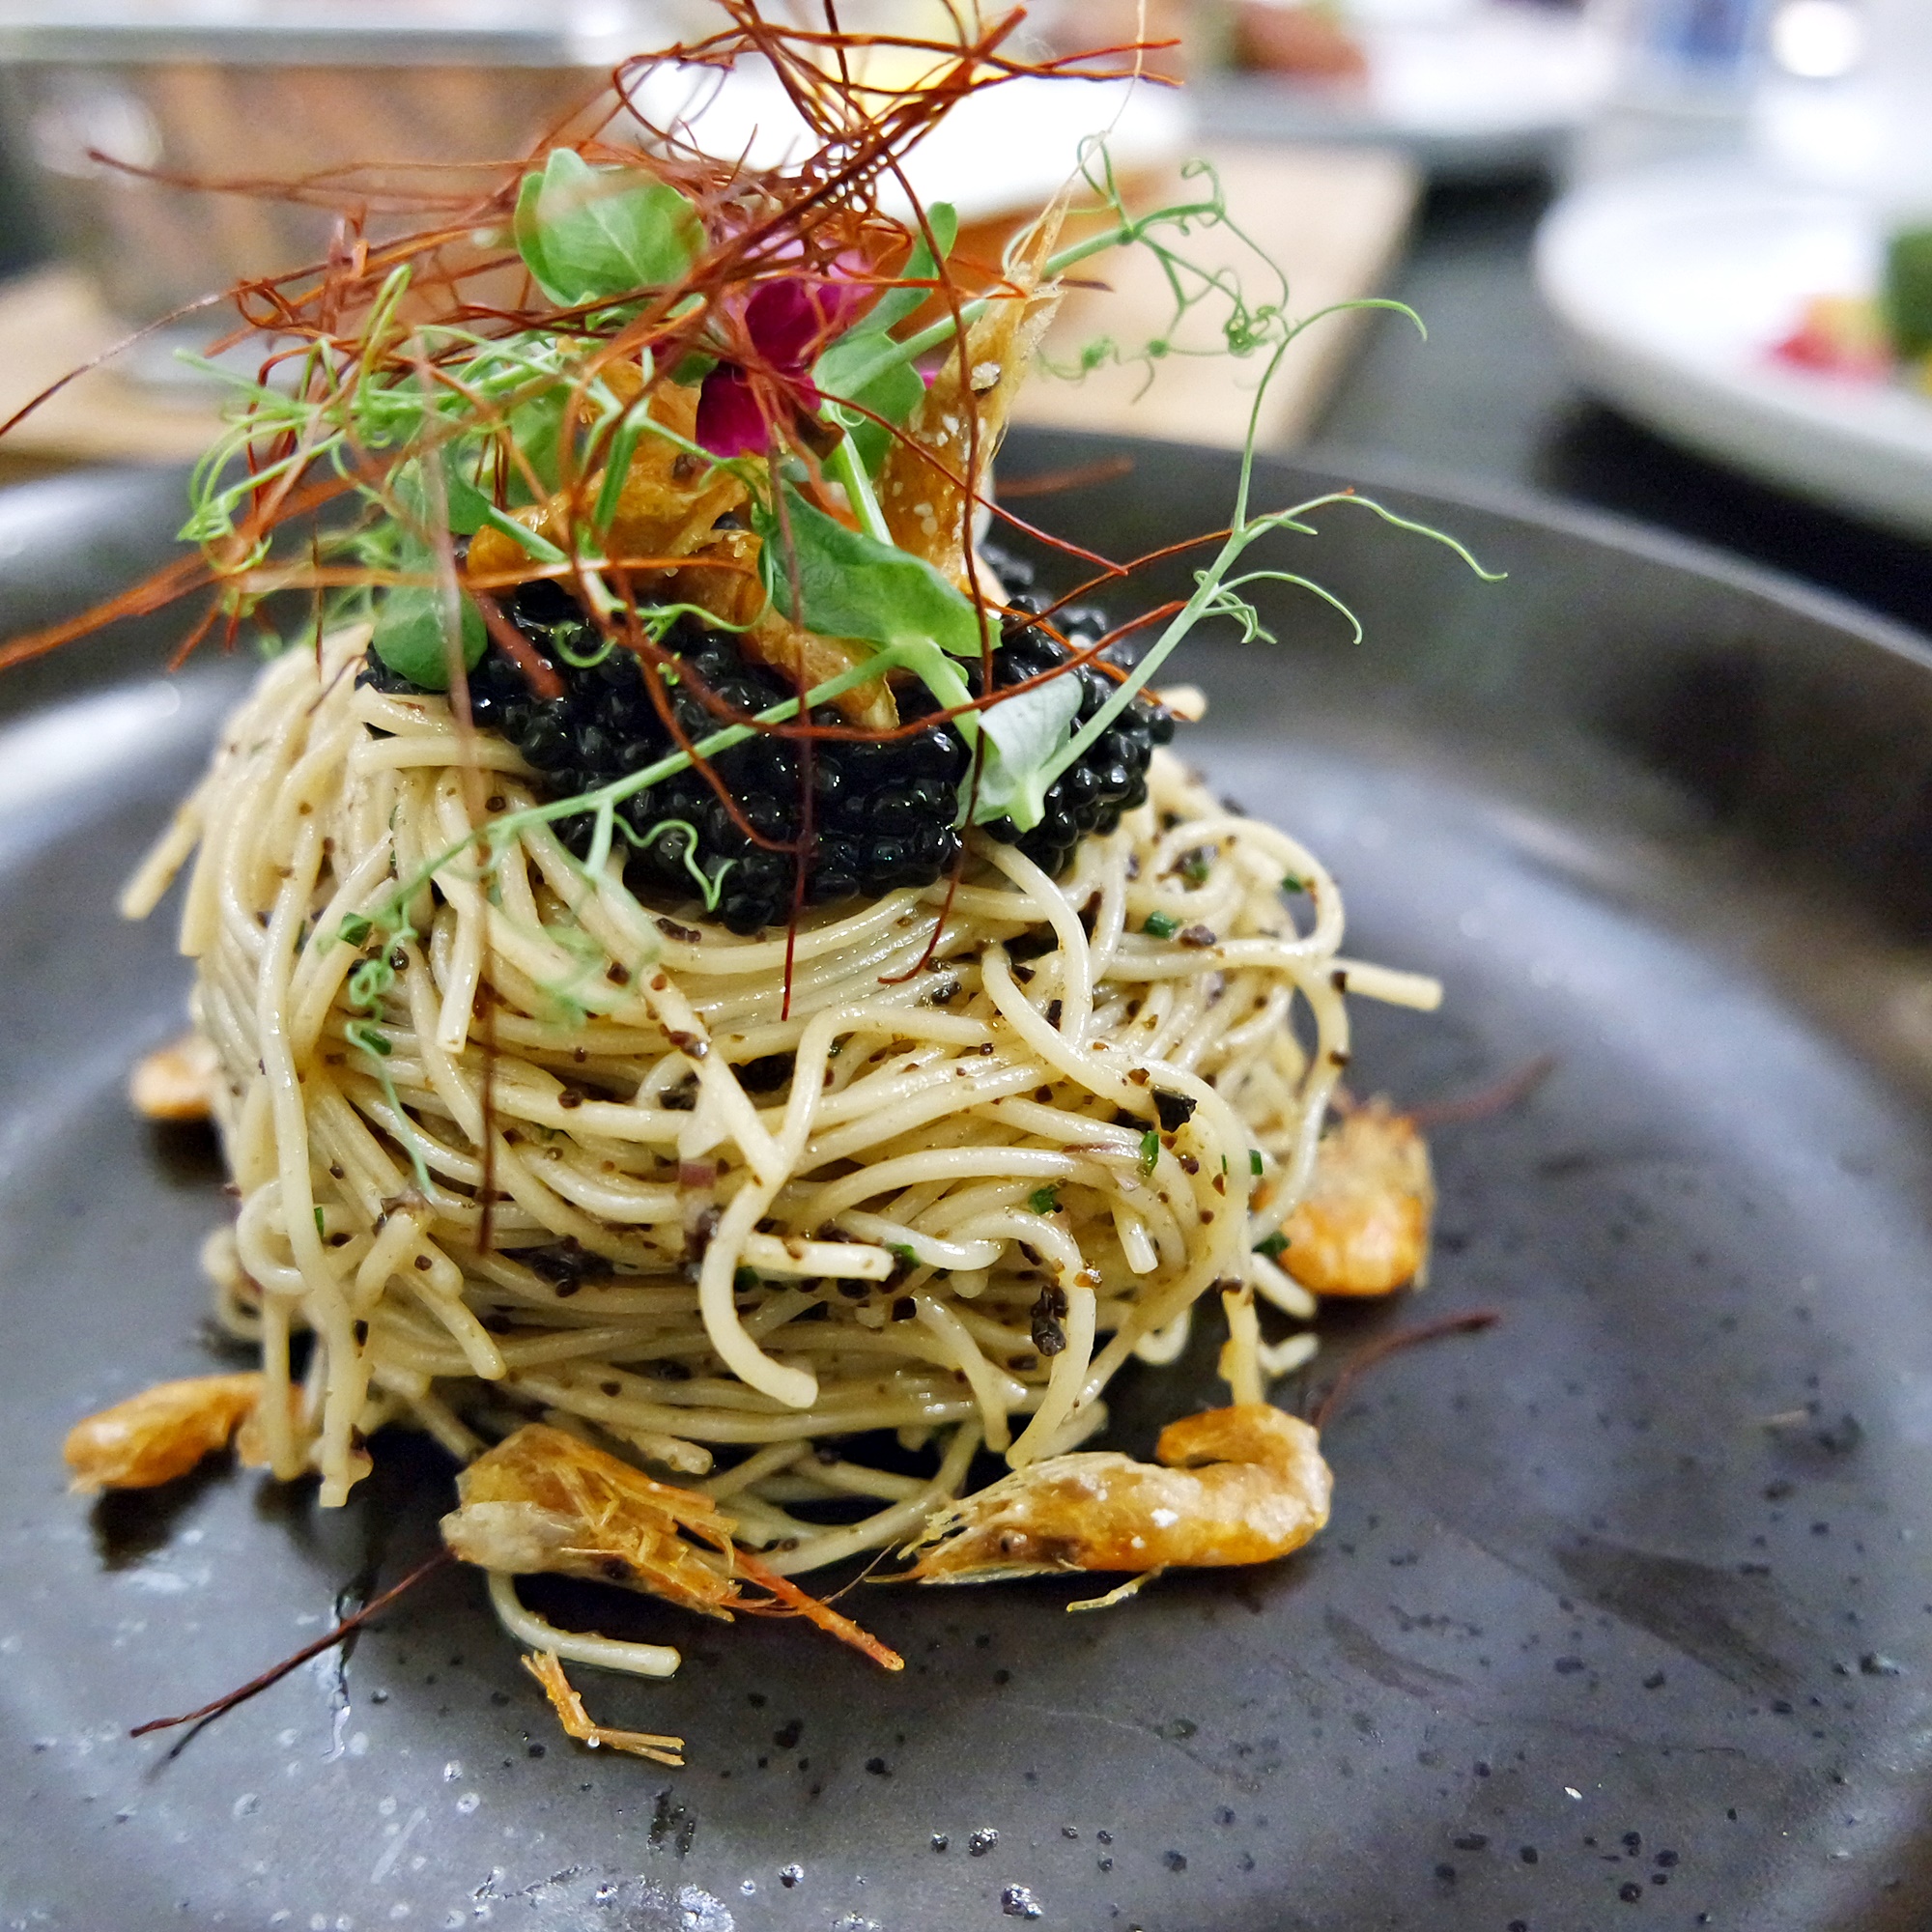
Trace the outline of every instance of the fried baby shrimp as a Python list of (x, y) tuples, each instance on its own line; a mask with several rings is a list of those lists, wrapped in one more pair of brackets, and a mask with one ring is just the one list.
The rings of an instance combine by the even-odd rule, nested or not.
[(1233, 1566), (1269, 1561), (1299, 1548), (1326, 1524), (1332, 1481), (1314, 1428), (1266, 1403), (1248, 1403), (1204, 1412), (1168, 1425), (1156, 1443), (1157, 1467), (1114, 1452), (1078, 1452), (1043, 1459), (934, 1514), (923, 1537), (905, 1549), (919, 1558), (908, 1577), (925, 1583), (981, 1582), (1039, 1574)]
[(732, 1523), (707, 1495), (655, 1481), (624, 1462), (546, 1424), (524, 1426), (465, 1468), (457, 1478), (459, 1508), (441, 1520), (442, 1539), (459, 1560), (509, 1574), (554, 1573), (647, 1591), (696, 1612), (728, 1620), (737, 1586), (729, 1567)]
[(1279, 1263), (1299, 1284), (1318, 1294), (1365, 1297), (1386, 1294), (1412, 1282), (1425, 1267), (1435, 1194), (1427, 1147), (1412, 1122), (1378, 1099), (1348, 1115), (1322, 1137), (1310, 1189), (1280, 1229), (1288, 1243)]
[(192, 1031), (136, 1063), (129, 1079), (128, 1095), (134, 1111), (146, 1119), (169, 1122), (196, 1122), (210, 1119), (220, 1075), (214, 1047), (199, 1031)]
[[(770, 1570), (732, 1541), (733, 1523), (706, 1494), (660, 1482), (578, 1437), (544, 1424), (528, 1424), (470, 1463), (458, 1476), (459, 1508), (440, 1520), (444, 1543), (460, 1560), (507, 1575), (547, 1572), (620, 1585), (728, 1622), (736, 1613), (802, 1615), (890, 1669), (902, 1669), (902, 1660), (853, 1623)], [(767, 1593), (765, 1599), (745, 1596), (748, 1583)]]
[(159, 1383), (81, 1421), (71, 1430), (64, 1442), (63, 1457), (73, 1473), (71, 1488), (78, 1492), (158, 1487), (189, 1472), (209, 1454), (225, 1447), (258, 1405), (265, 1379), (260, 1372), (190, 1378)]

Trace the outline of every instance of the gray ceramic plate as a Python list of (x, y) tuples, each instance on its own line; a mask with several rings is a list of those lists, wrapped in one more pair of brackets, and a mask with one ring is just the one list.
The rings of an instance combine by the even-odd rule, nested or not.
[[(128, 1061), (178, 1026), (185, 978), (165, 926), (117, 927), (113, 890), (197, 764), (239, 672), (216, 662), (159, 682), (163, 630), (129, 631), (0, 686), (0, 938), (9, 1002), (0, 1051), (0, 1922), (24, 1926), (458, 1927), (952, 1932), (1037, 1910), (1048, 1927), (1248, 1932), (1293, 1926), (1906, 1928), (1932, 1913), (1932, 1597), (1931, 875), (1932, 659), (1859, 615), (1614, 526), (1397, 493), (1512, 574), (1486, 589), (1443, 553), (1335, 509), (1305, 557), (1368, 621), (1364, 645), (1308, 602), (1281, 606), (1279, 646), (1204, 645), (1190, 668), (1215, 698), (1195, 753), (1230, 792), (1307, 835), (1341, 872), (1361, 952), (1445, 978), (1444, 1015), (1363, 1014), (1363, 1081), (1411, 1100), (1469, 1090), (1546, 1051), (1558, 1069), (1526, 1107), (1439, 1135), (1441, 1254), (1426, 1311), (1499, 1305), (1500, 1327), (1389, 1361), (1329, 1429), (1340, 1492), (1334, 1525), (1304, 1557), (1259, 1573), (1170, 1578), (1114, 1614), (1068, 1618), (1069, 1586), (861, 1595), (864, 1618), (911, 1661), (895, 1681), (795, 1626), (679, 1627), (689, 1664), (668, 1687), (585, 1676), (605, 1719), (687, 1735), (686, 1772), (588, 1755), (561, 1743), (467, 1575), (444, 1574), (358, 1642), (168, 1752), (127, 1726), (201, 1701), (296, 1646), (430, 1546), (440, 1477), (405, 1445), (344, 1513), (221, 1469), (151, 1496), (88, 1505), (63, 1494), (57, 1441), (71, 1418), (154, 1378), (207, 1367), (194, 1248), (223, 1208), (206, 1146), (143, 1128), (120, 1099)], [(0, 499), (0, 629), (53, 614), (163, 554), (177, 500), (172, 479), (105, 476), (33, 487)], [(1206, 522), (1230, 495), (1229, 458), (1144, 446), (1131, 475), (1028, 504), (1071, 535), (1126, 554)], [(1128, 1448), (1214, 1389), (1202, 1365), (1124, 1390), (1118, 1435)], [(1039, 438), (1015, 444), (1008, 475), (1088, 460), (1097, 445)], [(1407, 1310), (1335, 1321), (1329, 1363)], [(1315, 484), (1267, 465), (1271, 501)]]

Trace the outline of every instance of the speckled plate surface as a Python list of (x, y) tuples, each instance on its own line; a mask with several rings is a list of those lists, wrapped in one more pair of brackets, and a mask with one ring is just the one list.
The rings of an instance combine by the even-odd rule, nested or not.
[[(1286, 1927), (1905, 1929), (1932, 1917), (1932, 1241), (1931, 657), (1855, 614), (1609, 525), (1397, 493), (1513, 574), (1485, 589), (1443, 554), (1336, 509), (1304, 558), (1369, 621), (1363, 646), (1311, 604), (1282, 609), (1280, 646), (1203, 645), (1189, 668), (1215, 698), (1195, 753), (1232, 794), (1308, 836), (1341, 874), (1358, 952), (1446, 979), (1445, 1014), (1362, 1013), (1361, 1083), (1411, 1100), (1466, 1091), (1548, 1051), (1557, 1070), (1525, 1107), (1438, 1134), (1441, 1250), (1424, 1312), (1500, 1306), (1501, 1326), (1385, 1363), (1331, 1425), (1335, 1522), (1303, 1557), (1259, 1573), (1170, 1578), (1108, 1616), (1065, 1616), (1071, 1586), (860, 1594), (861, 1614), (911, 1662), (894, 1681), (794, 1626), (697, 1627), (646, 1605), (637, 1621), (687, 1644), (682, 1677), (659, 1687), (583, 1675), (600, 1716), (689, 1738), (681, 1774), (562, 1744), (468, 1575), (443, 1573), (356, 1642), (169, 1752), (127, 1726), (201, 1701), (289, 1651), (429, 1548), (442, 1477), (405, 1444), (342, 1513), (220, 1468), (153, 1495), (90, 1504), (65, 1495), (56, 1447), (71, 1419), (155, 1378), (208, 1367), (194, 1249), (224, 1205), (207, 1145), (136, 1123), (120, 1099), (128, 1061), (177, 1027), (186, 980), (165, 925), (117, 927), (113, 890), (196, 765), (239, 674), (218, 663), (159, 682), (160, 631), (129, 631), (0, 688), (0, 1924), (80, 1928), (492, 1926), (561, 1932), (948, 1932), (1021, 1919), (1094, 1932), (1273, 1932)], [(161, 554), (178, 510), (171, 479), (107, 475), (0, 497), (0, 630), (54, 613)], [(1144, 446), (1131, 475), (1026, 506), (1119, 554), (1169, 539), (1228, 498), (1232, 459)], [(1122, 1387), (1116, 1435), (1129, 1449), (1214, 1389), (1203, 1361)], [(1016, 438), (1008, 475), (1088, 460), (1094, 443)], [(1338, 1319), (1318, 1378), (1410, 1310)], [(1271, 500), (1314, 485), (1268, 466)]]

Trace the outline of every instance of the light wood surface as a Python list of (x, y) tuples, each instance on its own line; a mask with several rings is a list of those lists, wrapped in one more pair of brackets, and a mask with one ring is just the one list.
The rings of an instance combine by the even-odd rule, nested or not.
[[(1372, 150), (1232, 147), (1216, 156), (1230, 209), (1263, 251), (1288, 270), (1291, 313), (1297, 317), (1378, 290), (1401, 247), (1418, 189), (1414, 172), (1401, 157)], [(1162, 358), (1150, 384), (1145, 364), (1097, 368), (1077, 384), (1039, 375), (1022, 391), (1019, 421), (1111, 429), (1169, 440), (1239, 446), (1262, 362), (1174, 354)], [(0, 462), (180, 461), (201, 453), (216, 425), (213, 402), (137, 383), (112, 361), (75, 379), (0, 440)], [(55, 268), (0, 288), (0, 420), (77, 365), (110, 349), (122, 334), (75, 271)], [(1077, 364), (1083, 347), (1103, 332), (1129, 352), (1170, 332), (1172, 301), (1156, 262), (1135, 250), (1085, 264), (1085, 273), (1112, 290), (1081, 288), (1069, 294), (1048, 340), (1048, 356), (1058, 365)], [(1345, 362), (1356, 320), (1340, 316), (1318, 324), (1292, 348), (1263, 408), (1261, 440), (1277, 448), (1304, 437)], [(1221, 232), (1209, 231), (1185, 243), (1190, 258), (1209, 268), (1236, 267), (1252, 301), (1271, 298), (1266, 267)], [(1210, 301), (1175, 336), (1179, 346), (1213, 346)], [(1159, 195), (1182, 190), (1176, 180), (1143, 191)]]
[[(90, 462), (171, 462), (193, 458), (206, 448), (218, 423), (213, 406), (194, 394), (179, 400), (132, 381), (111, 362), (77, 376), (0, 440), (0, 458)], [(0, 287), (0, 420), (4, 420), (63, 376), (113, 348), (127, 331), (104, 313), (85, 279), (72, 270), (54, 268)]]
[[(1405, 240), (1420, 185), (1412, 165), (1396, 154), (1366, 148), (1300, 149), (1234, 146), (1206, 152), (1220, 175), (1230, 214), (1256, 245), (1250, 250), (1219, 228), (1173, 243), (1202, 269), (1236, 272), (1251, 304), (1280, 298), (1262, 255), (1281, 267), (1290, 281), (1288, 314), (1295, 320), (1381, 290)], [(1265, 358), (1172, 353), (1155, 360), (1103, 364), (1075, 383), (1037, 373), (1021, 393), (1015, 414), (1020, 422), (1125, 432), (1177, 441), (1241, 447)], [(1083, 348), (1104, 334), (1129, 354), (1172, 333), (1176, 350), (1216, 350), (1227, 304), (1212, 296), (1173, 332), (1174, 298), (1159, 263), (1143, 248), (1095, 258), (1081, 270), (1108, 290), (1077, 288), (1068, 295), (1046, 341), (1046, 358), (1057, 367), (1077, 365)], [(1264, 400), (1258, 426), (1261, 445), (1279, 448), (1304, 440), (1345, 365), (1362, 317), (1341, 314), (1317, 323), (1291, 347)], [(1154, 191), (1173, 200), (1199, 197), (1201, 185), (1175, 178)]]

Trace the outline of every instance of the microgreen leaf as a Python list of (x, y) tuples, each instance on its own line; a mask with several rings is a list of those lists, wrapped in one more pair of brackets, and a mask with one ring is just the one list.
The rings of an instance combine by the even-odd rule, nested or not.
[[(939, 263), (951, 255), (959, 225), (956, 208), (949, 202), (933, 202), (926, 209), (926, 225), (939, 247), (936, 258), (923, 232), (899, 275), (900, 283), (921, 284), (936, 279)], [(875, 331), (885, 331), (909, 319), (926, 300), (929, 291), (921, 286), (901, 286), (888, 291), (862, 321), (861, 327)]]
[(925, 395), (925, 386), (917, 370), (903, 362), (890, 365), (849, 398), (872, 413), (857, 417), (848, 431), (868, 474), (876, 474), (892, 443), (889, 432), (871, 416), (881, 416), (895, 424), (903, 424)]
[[(926, 288), (916, 286), (889, 290), (854, 327), (829, 346), (815, 364), (811, 378), (818, 390), (834, 400), (860, 404), (870, 415), (857, 417), (849, 431), (867, 471), (875, 473), (890, 444), (890, 436), (871, 415), (901, 424), (924, 397), (924, 384), (914, 365), (901, 359), (878, 368), (879, 351), (890, 347), (890, 330), (912, 315), (928, 297)], [(935, 203), (927, 209), (927, 220), (943, 259), (951, 251), (958, 227), (956, 212), (951, 204)], [(919, 284), (934, 280), (939, 263), (922, 236), (900, 274), (904, 281)]]
[(806, 627), (820, 635), (888, 646), (916, 638), (927, 639), (953, 655), (978, 658), (980, 648), (980, 623), (965, 596), (927, 562), (843, 525), (810, 504), (794, 490), (787, 489), (783, 531), (773, 517), (765, 533), (771, 594), (784, 614), (791, 615), (792, 582), (782, 545), (789, 535)]
[[(370, 646), (388, 668), (426, 691), (446, 690), (450, 678), (445, 637), (445, 614), (442, 594), (434, 584), (402, 584), (390, 588), (381, 601)], [(474, 668), (487, 646), (487, 632), (480, 614), (468, 599), (461, 600), (462, 649), (466, 668)]]
[(1158, 1161), (1160, 1144), (1157, 1132), (1150, 1127), (1142, 1134), (1140, 1146), (1140, 1164), (1144, 1174), (1151, 1175)]
[(636, 169), (618, 166), (593, 168), (573, 150), (560, 148), (552, 152), (543, 170), (524, 177), (512, 225), (518, 249), (544, 292), (560, 304), (575, 305), (675, 283), (686, 273), (703, 244), (703, 231), (695, 206), (674, 188)]
[(367, 1053), (385, 1059), (393, 1052), (391, 1042), (372, 1025), (362, 1022), (353, 1022), (344, 1028), (345, 1037)]
[[(455, 535), (473, 535), (491, 518), (495, 507), (471, 478), (476, 456), (470, 451), (467, 458), (452, 445), (441, 453), (442, 492), (447, 526)], [(427, 456), (402, 464), (394, 472), (391, 487), (398, 504), (418, 526), (427, 527), (430, 522), (430, 497), (421, 465), (436, 459)]]
[(992, 703), (981, 712), (980, 722), (988, 743), (975, 804), (975, 820), (984, 823), (1008, 816), (1022, 833), (1035, 828), (1044, 815), (1045, 767), (1052, 754), (1065, 743), (1080, 709), (1083, 689), (1077, 678), (1062, 675)]

